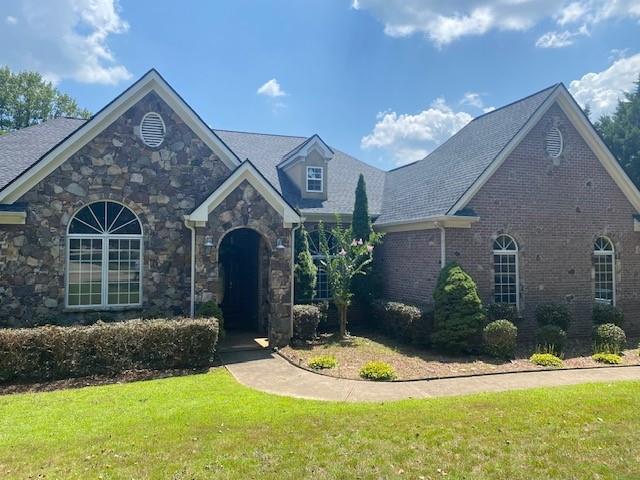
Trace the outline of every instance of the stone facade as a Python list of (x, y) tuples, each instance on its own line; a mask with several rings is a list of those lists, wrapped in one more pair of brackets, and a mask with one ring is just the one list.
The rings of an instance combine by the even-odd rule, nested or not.
[[(520, 307), (524, 318), (521, 328), (522, 336), (532, 338), (535, 324), (534, 313), (537, 304), (549, 302), (567, 302), (575, 316), (569, 333), (573, 337), (588, 337), (591, 333), (591, 313), (594, 295), (593, 243), (597, 237), (604, 235), (614, 241), (616, 260), (616, 302), (626, 314), (626, 330), (628, 335), (640, 335), (640, 234), (633, 231), (633, 216), (635, 210), (558, 106), (554, 105), (475, 196), (468, 205), (481, 219), (469, 229), (446, 229), (446, 252), (448, 261), (457, 261), (474, 277), (485, 304), (492, 301), (494, 287), (492, 243), (502, 233), (509, 234), (517, 241), (519, 249)], [(391, 299), (415, 303), (430, 303), (440, 267), (439, 230), (391, 233), (386, 236), (383, 248), (384, 254), (385, 295)], [(559, 159), (549, 158), (544, 151), (545, 133), (555, 124), (561, 130), (564, 140), (564, 151)]]
[[(26, 225), (0, 225), (0, 326), (25, 326), (40, 323), (69, 323), (103, 318), (140, 316), (146, 310), (159, 314), (188, 314), (190, 303), (190, 265), (191, 233), (184, 223), (184, 218), (206, 199), (232, 172), (210, 148), (152, 91), (18, 200), (28, 205)], [(65, 308), (66, 233), (71, 217), (84, 205), (101, 200), (114, 200), (127, 206), (139, 217), (143, 228), (143, 309), (103, 312), (78, 312)], [(271, 314), (278, 316), (278, 339), (286, 335), (285, 317), (290, 313), (290, 268), (288, 261), (290, 234), (282, 226), (282, 219), (246, 184), (223, 203), (212, 215), (208, 228), (220, 236), (229, 229), (244, 225), (255, 228), (274, 246), (276, 238), (282, 238), (287, 250), (271, 254), (270, 302)], [(135, 132), (144, 114), (151, 111), (160, 113), (166, 125), (165, 140), (157, 150), (145, 146)], [(217, 274), (215, 257), (211, 262), (198, 263), (200, 298), (205, 299), (209, 283)]]

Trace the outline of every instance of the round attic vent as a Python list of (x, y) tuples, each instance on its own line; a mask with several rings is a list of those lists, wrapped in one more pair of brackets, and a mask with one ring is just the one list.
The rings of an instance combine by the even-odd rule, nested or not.
[(144, 144), (153, 148), (160, 146), (164, 140), (166, 131), (164, 122), (161, 116), (155, 112), (150, 112), (145, 114), (140, 125), (140, 136)]
[(557, 127), (552, 127), (549, 131), (546, 136), (545, 145), (546, 151), (549, 156), (556, 158), (560, 156), (563, 150), (563, 139), (562, 135), (560, 131)]

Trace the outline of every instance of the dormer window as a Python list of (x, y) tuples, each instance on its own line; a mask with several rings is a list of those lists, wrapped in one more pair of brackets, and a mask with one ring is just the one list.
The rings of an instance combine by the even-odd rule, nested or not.
[(307, 192), (314, 192), (323, 193), (323, 167), (312, 166), (314, 167), (307, 167), (306, 172), (307, 172), (306, 179), (306, 188)]

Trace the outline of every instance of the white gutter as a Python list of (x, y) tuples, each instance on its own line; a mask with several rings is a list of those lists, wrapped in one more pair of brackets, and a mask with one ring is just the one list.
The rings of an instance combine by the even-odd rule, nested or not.
[(295, 290), (295, 275), (294, 271), (295, 267), (295, 234), (297, 230), (301, 228), (305, 219), (301, 217), (300, 222), (297, 226), (293, 227), (291, 231), (291, 302), (290, 325), (290, 330), (293, 335), (293, 322), (294, 316), (293, 309), (295, 302), (294, 298)]
[(195, 267), (196, 263), (195, 262), (196, 256), (195, 252), (196, 242), (196, 233), (195, 226), (189, 220), (185, 219), (185, 225), (191, 232), (191, 269), (190, 284), (190, 317), (195, 319)]

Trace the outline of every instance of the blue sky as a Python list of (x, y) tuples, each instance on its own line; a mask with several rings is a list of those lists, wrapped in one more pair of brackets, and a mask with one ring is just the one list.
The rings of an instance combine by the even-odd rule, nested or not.
[(0, 42), (16, 47), (0, 51), (0, 63), (15, 69), (37, 69), (92, 111), (98, 110), (151, 67), (156, 67), (209, 124), (216, 128), (308, 136), (317, 132), (330, 144), (379, 167), (388, 168), (420, 158), (477, 115), (561, 81), (567, 85), (582, 104), (589, 103), (596, 114), (610, 112), (622, 90), (629, 89), (640, 72), (640, 0), (523, 0), (519, 2), (504, 0), (270, 0), (194, 1), (108, 0), (3, 0), (0, 10)]

